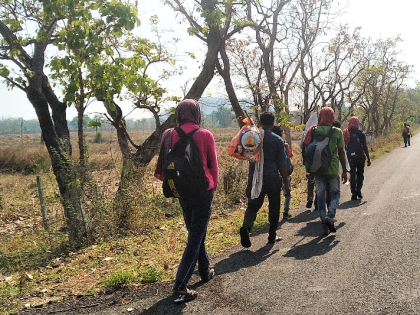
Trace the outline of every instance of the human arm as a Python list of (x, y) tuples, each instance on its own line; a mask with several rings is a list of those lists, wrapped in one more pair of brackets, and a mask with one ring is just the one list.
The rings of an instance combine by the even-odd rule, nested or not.
[(340, 162), (342, 168), (342, 172), (341, 177), (343, 183), (345, 183), (347, 182), (347, 178), (346, 161), (344, 147), (338, 147), (338, 154)]
[(285, 182), (284, 188), (285, 194), (283, 195), (288, 196), (289, 196), (291, 192), (290, 191), (290, 187), (288, 184), (287, 186), (288, 180), (287, 168), (285, 160), (281, 161), (277, 161), (277, 166), (281, 177), (284, 184)]
[(218, 185), (219, 171), (217, 156), (217, 152), (215, 142), (213, 135), (209, 132), (208, 138), (207, 141), (207, 167), (209, 168), (214, 184), (213, 190), (216, 191)]
[(370, 166), (371, 164), (370, 156), (369, 155), (369, 151), (366, 143), (363, 143), (363, 147), (367, 160), (367, 166)]

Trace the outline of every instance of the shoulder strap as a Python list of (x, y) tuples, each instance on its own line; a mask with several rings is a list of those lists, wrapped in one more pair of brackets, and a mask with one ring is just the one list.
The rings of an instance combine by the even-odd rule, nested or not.
[(334, 131), (335, 130), (333, 126), (332, 126), (327, 135), (328, 138), (332, 138), (331, 137)]
[[(175, 129), (180, 137), (181, 138), (187, 136), (187, 135), (183, 130), (182, 128), (178, 127), (175, 128)], [(188, 133), (188, 135), (193, 136), (193, 134), (200, 128), (197, 128), (192, 131), (193, 132)]]

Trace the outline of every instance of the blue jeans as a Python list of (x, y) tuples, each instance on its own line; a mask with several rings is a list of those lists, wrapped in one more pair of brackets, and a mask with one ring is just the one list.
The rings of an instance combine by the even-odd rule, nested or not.
[[(285, 197), (284, 208), (283, 210), (284, 214), (288, 214), (290, 208), (291, 194), (289, 196), (285, 196), (285, 185), (282, 181), (282, 186), (283, 194)], [(291, 189), (291, 177), (289, 174), (288, 179), (288, 184)]]
[[(317, 202), (320, 220), (322, 221), (326, 218), (332, 220), (335, 216), (337, 207), (338, 207), (340, 196), (340, 179), (339, 175), (323, 175), (321, 176), (315, 176), (316, 193), (317, 197)], [(328, 208), (328, 214), (326, 208), (327, 184), (330, 186), (331, 198), (330, 204)]]
[(188, 240), (177, 273), (175, 281), (174, 290), (184, 290), (187, 288), (187, 284), (193, 273), (198, 260), (198, 270), (201, 278), (207, 280), (209, 276), (209, 258), (205, 246), (205, 240), (208, 223), (211, 215), (212, 210), (213, 190), (211, 189), (202, 193), (202, 195), (195, 198), (180, 198), (179, 201), (183, 211), (184, 220), (188, 231)]

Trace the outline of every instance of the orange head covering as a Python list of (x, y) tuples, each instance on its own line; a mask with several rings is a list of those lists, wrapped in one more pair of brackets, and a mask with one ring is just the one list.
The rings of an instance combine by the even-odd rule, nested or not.
[(348, 127), (343, 132), (344, 141), (347, 146), (348, 141), (349, 143), (350, 138), (350, 134), (348, 130), (349, 129), (359, 129), (359, 125), (360, 123), (358, 117), (354, 116), (352, 116), (349, 121)]
[[(334, 110), (330, 107), (325, 107), (321, 109), (321, 110), (318, 117), (318, 126), (332, 126), (333, 122), (334, 122), (335, 116)], [(311, 134), (312, 130), (315, 126), (311, 126), (307, 131), (303, 142), (306, 145), (310, 145), (308, 144), (312, 141), (312, 137)]]

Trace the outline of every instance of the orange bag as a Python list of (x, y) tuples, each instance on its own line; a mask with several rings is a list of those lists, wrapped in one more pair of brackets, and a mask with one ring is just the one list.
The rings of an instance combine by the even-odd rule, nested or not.
[(259, 152), (261, 145), (262, 138), (261, 133), (259, 129), (253, 122), (250, 118), (246, 118), (242, 121), (246, 123), (246, 125), (242, 127), (238, 134), (233, 137), (228, 147), (228, 155), (229, 155), (241, 160), (247, 160), (254, 163), (258, 161)]

